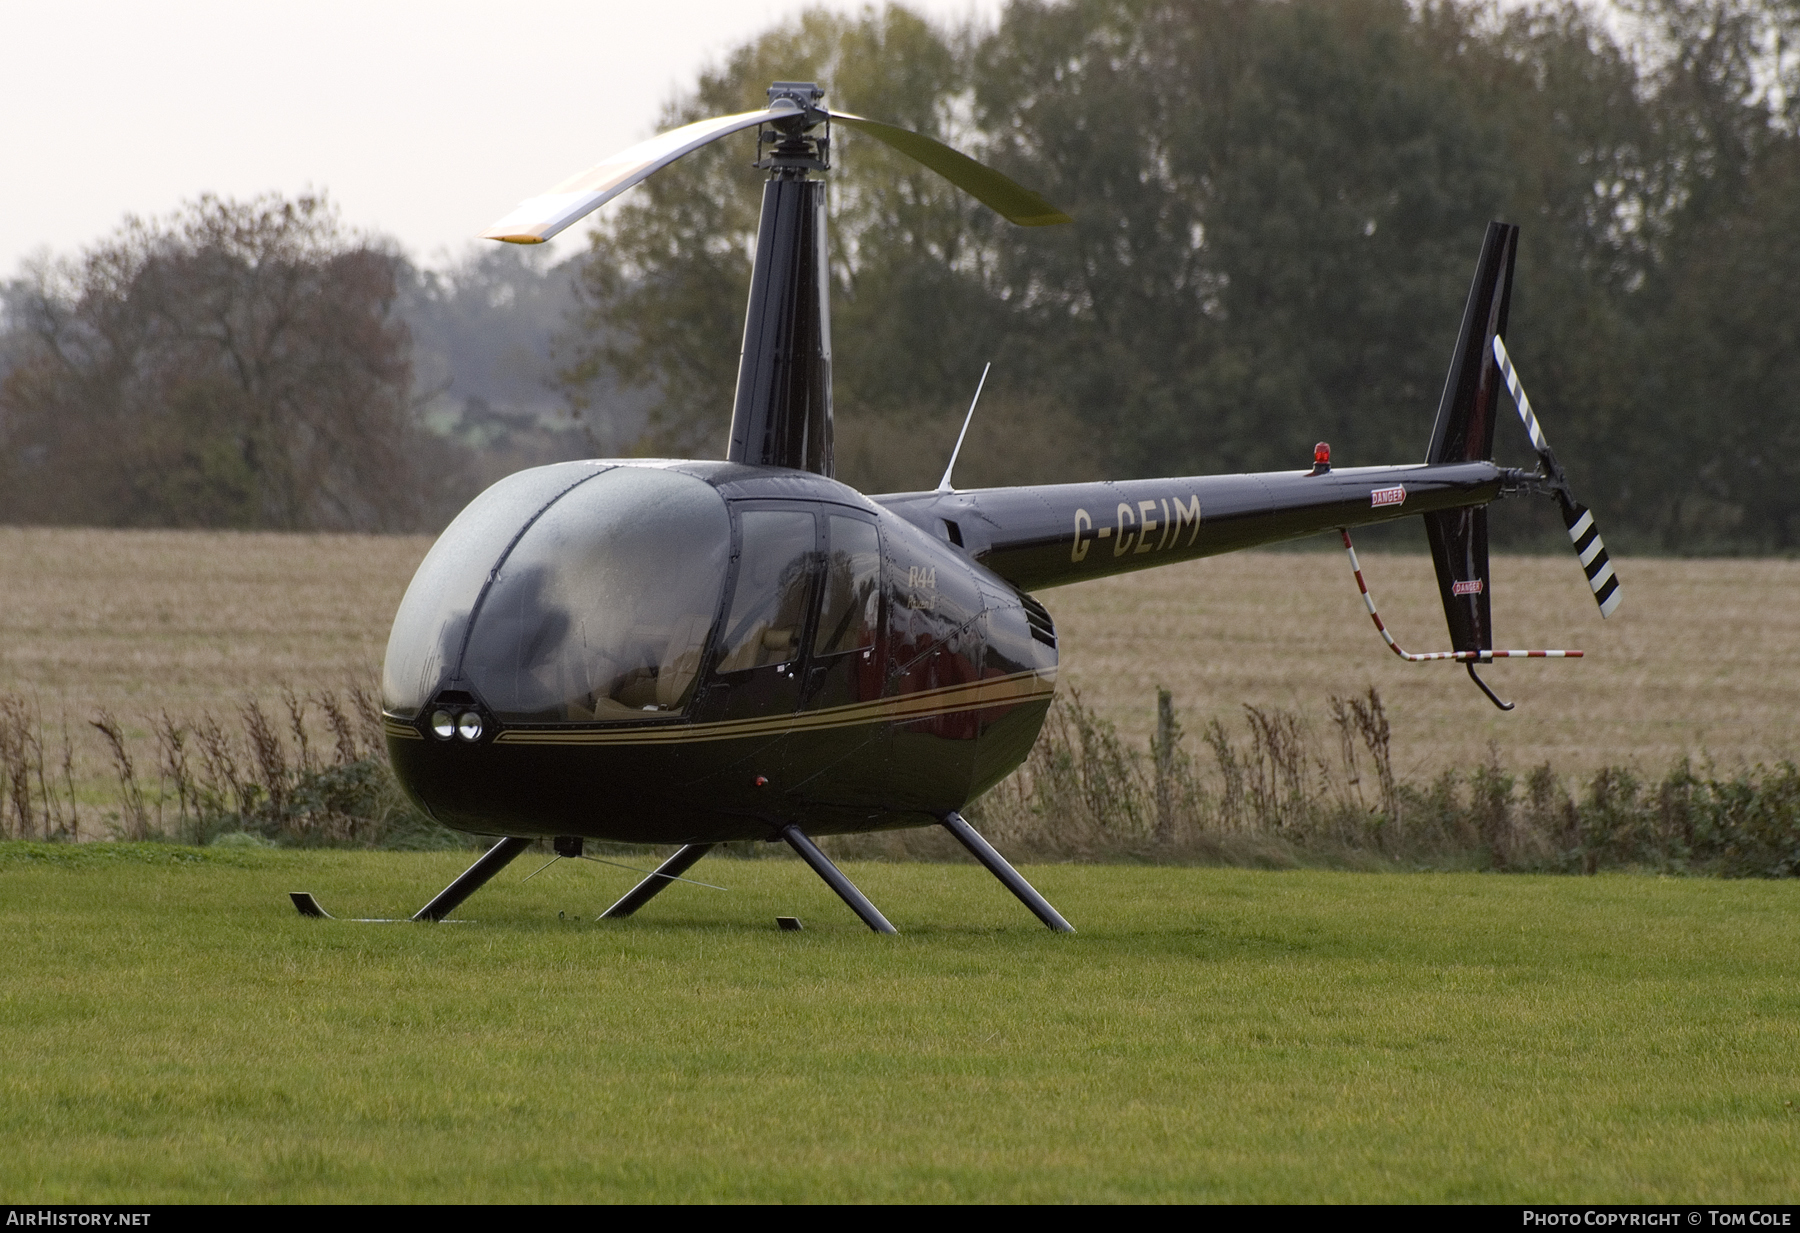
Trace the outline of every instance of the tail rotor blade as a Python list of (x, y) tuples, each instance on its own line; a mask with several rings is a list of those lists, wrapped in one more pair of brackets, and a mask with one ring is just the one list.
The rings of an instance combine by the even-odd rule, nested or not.
[(1501, 337), (1496, 334), (1493, 340), (1493, 350), (1516, 408), (1530, 438), (1533, 448), (1556, 470), (1552, 451), (1533, 411)]
[(1501, 337), (1496, 335), (1493, 340), (1494, 353), (1521, 419), (1556, 491), (1566, 528), (1603, 618), (1611, 617), (1621, 601), (1619, 583), (1591, 511), (1574, 499), (1564, 474), (1530, 405)]
[(1619, 605), (1621, 597), (1617, 578), (1591, 512), (1585, 506), (1565, 498), (1562, 502), (1564, 520), (1572, 543), (1579, 558), (1603, 618), (1610, 617)]

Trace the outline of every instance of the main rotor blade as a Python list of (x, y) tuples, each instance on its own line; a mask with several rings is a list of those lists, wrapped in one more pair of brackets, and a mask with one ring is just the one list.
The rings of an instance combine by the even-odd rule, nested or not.
[(1040, 196), (1006, 176), (933, 139), (902, 128), (850, 114), (831, 111), (831, 119), (865, 133), (885, 143), (950, 181), (1018, 226), (1043, 226), (1073, 223), (1073, 219)]
[(793, 117), (796, 113), (792, 108), (758, 110), (700, 121), (662, 134), (627, 149), (525, 201), (483, 233), (483, 238), (522, 244), (543, 243), (606, 202), (633, 187), (660, 168), (707, 143), (734, 132), (769, 121)]

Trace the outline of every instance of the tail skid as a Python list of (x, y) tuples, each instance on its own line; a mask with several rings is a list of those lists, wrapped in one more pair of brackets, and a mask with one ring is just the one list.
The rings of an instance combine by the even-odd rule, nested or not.
[(1380, 616), (1363, 574), (1348, 529), (1342, 529), (1341, 533), (1352, 571), (1366, 608), (1377, 630), (1389, 648), (1398, 656), (1408, 662), (1452, 661), (1464, 663), (1472, 680), (1499, 709), (1507, 711), (1513, 710), (1515, 704), (1503, 702), (1474, 671), (1475, 664), (1501, 659), (1525, 658), (1554, 659), (1581, 658), (1585, 653), (1580, 650), (1508, 650), (1485, 649), (1414, 653), (1405, 651), (1389, 631)]
[(1410, 653), (1401, 648), (1381, 619), (1360, 567), (1348, 530), (1341, 532), (1352, 570), (1366, 607), (1377, 629), (1390, 649), (1407, 662), (1424, 662), (1445, 660), (1460, 662), (1489, 662), (1496, 659), (1527, 658), (1582, 658), (1585, 652), (1579, 650), (1502, 650), (1492, 649)]

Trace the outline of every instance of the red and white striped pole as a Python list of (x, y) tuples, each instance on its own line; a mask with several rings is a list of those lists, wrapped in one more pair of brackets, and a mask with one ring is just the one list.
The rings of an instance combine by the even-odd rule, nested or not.
[(1450, 661), (1470, 663), (1515, 658), (1539, 658), (1554, 659), (1583, 657), (1582, 650), (1494, 650), (1409, 653), (1402, 649), (1383, 623), (1364, 578), (1348, 530), (1340, 529), (1351, 567), (1366, 608), (1383, 640), (1396, 655), (1409, 662)]

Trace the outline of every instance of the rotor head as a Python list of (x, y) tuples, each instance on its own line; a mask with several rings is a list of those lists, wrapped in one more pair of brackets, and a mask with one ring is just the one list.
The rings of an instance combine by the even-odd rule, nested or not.
[(772, 175), (804, 178), (808, 172), (829, 170), (829, 113), (819, 106), (825, 95), (821, 87), (811, 82), (775, 82), (768, 89), (768, 113), (782, 113), (758, 127), (759, 158), (754, 167), (770, 171)]

